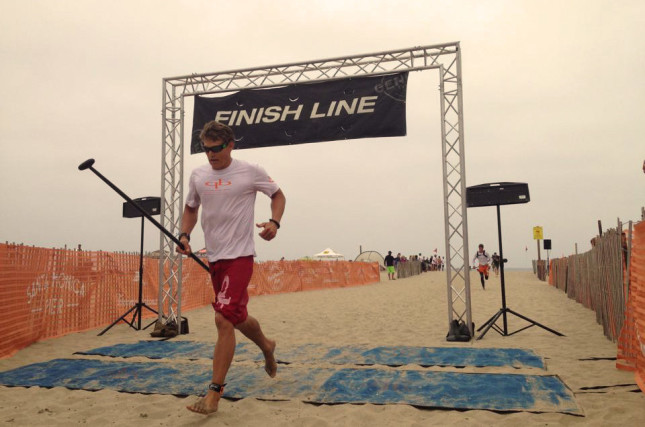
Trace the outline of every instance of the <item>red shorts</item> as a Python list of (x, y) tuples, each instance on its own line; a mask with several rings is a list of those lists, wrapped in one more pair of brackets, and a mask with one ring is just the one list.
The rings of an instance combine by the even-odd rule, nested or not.
[(489, 265), (484, 265), (480, 264), (478, 267), (478, 272), (485, 275), (488, 275)]
[(251, 278), (253, 270), (253, 256), (247, 256), (234, 259), (220, 260), (209, 264), (212, 283), (216, 299), (212, 304), (215, 311), (221, 313), (224, 317), (235, 325), (244, 322), (247, 318), (248, 314), (247, 310), (248, 296), (247, 288)]

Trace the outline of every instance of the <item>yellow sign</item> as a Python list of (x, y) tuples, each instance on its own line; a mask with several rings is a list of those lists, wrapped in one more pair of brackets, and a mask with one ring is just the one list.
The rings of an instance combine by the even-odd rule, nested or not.
[(542, 240), (543, 238), (543, 228), (540, 226), (537, 226), (533, 227), (533, 236), (534, 240)]

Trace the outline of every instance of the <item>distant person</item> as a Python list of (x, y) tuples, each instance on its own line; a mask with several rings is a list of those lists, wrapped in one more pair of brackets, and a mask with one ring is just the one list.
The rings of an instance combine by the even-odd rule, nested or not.
[(392, 255), (392, 251), (388, 251), (388, 255), (386, 256), (384, 260), (384, 264), (387, 270), (388, 274), (388, 279), (391, 280), (396, 280), (394, 276), (395, 274), (395, 260), (393, 256)]
[(489, 266), (491, 259), (490, 257), (484, 249), (484, 244), (479, 244), (478, 250), (473, 259), (473, 264), (477, 263), (479, 265), (474, 265), (474, 269), (476, 267), (480, 275), (481, 284), (483, 289), (485, 290), (485, 280), (488, 280), (489, 276)]
[(491, 258), (492, 260), (492, 267), (497, 277), (499, 275), (500, 261), (500, 257), (495, 251)]
[(233, 131), (228, 127), (213, 120), (205, 125), (200, 135), (201, 143), (209, 163), (193, 170), (188, 183), (188, 193), (181, 223), (181, 232), (179, 239), (184, 248), (177, 247), (177, 252), (188, 256), (192, 251), (190, 245), (190, 234), (197, 222), (199, 209), (202, 204), (201, 224), (204, 233), (215, 299), (213, 305), (217, 330), (217, 341), (214, 349), (212, 378), (206, 395), (186, 408), (194, 412), (205, 414), (216, 412), (224, 389), (226, 376), (233, 359), (236, 345), (235, 329), (240, 331), (261, 349), (265, 360), (265, 370), (270, 377), (276, 377), (277, 365), (274, 355), (276, 342), (265, 336), (257, 320), (247, 313), (248, 294), (247, 289), (253, 271), (253, 258), (255, 253), (253, 228), (256, 193), (260, 191), (270, 198), (271, 218), (255, 225), (261, 229), (259, 236), (268, 241), (276, 237), (286, 202), (284, 194), (263, 168), (231, 157), (235, 144)]

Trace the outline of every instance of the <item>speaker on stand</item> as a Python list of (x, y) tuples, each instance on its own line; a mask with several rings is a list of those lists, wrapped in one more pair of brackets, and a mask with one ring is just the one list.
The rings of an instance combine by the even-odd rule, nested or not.
[(547, 253), (546, 271), (546, 275), (548, 279), (550, 267), (550, 262), (549, 258), (551, 247), (551, 240), (549, 239), (544, 239), (543, 241), (543, 245), (544, 249)]
[[(506, 261), (503, 256), (500, 210), (500, 205), (528, 203), (530, 199), (528, 184), (524, 183), (502, 182), (498, 183), (490, 183), (467, 187), (466, 197), (467, 201), (467, 207), (496, 206), (497, 212), (497, 218), (498, 234), (500, 257), (500, 271), (502, 302), (502, 308), (479, 328), (476, 331), (484, 330), (478, 338), (479, 339), (483, 338), (490, 328), (495, 329), (500, 335), (507, 336), (514, 334), (533, 326), (537, 326), (560, 336), (564, 335), (506, 307), (505, 277), (504, 279), (504, 265)], [(530, 323), (530, 325), (508, 334), (507, 313), (510, 313)], [(497, 326), (496, 323), (500, 316), (503, 320), (503, 329)]]
[[(139, 271), (139, 285), (138, 302), (127, 311), (104, 330), (97, 335), (102, 335), (122, 320), (135, 330), (141, 330), (142, 310), (144, 308), (157, 314), (158, 312), (142, 302), (143, 280), (143, 261), (144, 239), (144, 228), (145, 218), (143, 213), (129, 202), (123, 203), (123, 218), (141, 218), (141, 235), (140, 248)], [(144, 197), (137, 199), (133, 199), (133, 202), (137, 204), (147, 215), (160, 215), (160, 197)], [(127, 322), (126, 316), (135, 311), (131, 320)], [(144, 328), (144, 330), (156, 322), (156, 320)], [(134, 325), (136, 319), (138, 325)]]

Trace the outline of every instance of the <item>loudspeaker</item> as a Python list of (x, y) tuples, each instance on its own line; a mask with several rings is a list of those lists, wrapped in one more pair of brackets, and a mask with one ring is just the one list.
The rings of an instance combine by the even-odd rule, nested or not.
[(551, 240), (549, 239), (545, 239), (543, 240), (544, 250), (551, 250)]
[[(160, 197), (141, 197), (143, 198), (133, 199), (148, 215), (160, 215)], [(145, 216), (143, 214), (128, 202), (123, 203), (123, 218), (132, 218)]]
[(528, 203), (530, 199), (528, 184), (524, 183), (501, 182), (499, 183), (490, 183), (467, 187), (466, 196), (467, 207), (474, 207), (489, 206), (513, 204)]

